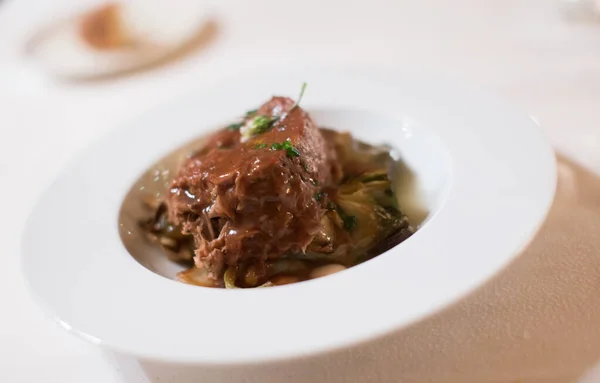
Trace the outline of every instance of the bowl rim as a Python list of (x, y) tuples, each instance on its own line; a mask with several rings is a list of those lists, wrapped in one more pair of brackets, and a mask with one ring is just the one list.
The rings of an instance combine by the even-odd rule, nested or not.
[[(352, 71), (313, 69), (254, 75), (222, 84), (186, 97), (102, 138), (70, 163), (40, 198), (26, 223), (21, 246), (22, 271), (35, 300), (65, 329), (87, 340), (113, 350), (147, 359), (188, 363), (258, 363), (332, 351), (351, 346), (397, 330), (447, 306), (493, 276), (525, 248), (541, 226), (553, 201), (556, 184), (555, 155), (535, 122), (491, 94), (443, 79), (369, 70)], [(368, 262), (332, 276), (272, 289), (226, 290), (200, 288), (170, 281), (140, 266), (122, 245), (116, 222), (123, 197), (154, 155), (140, 152), (165, 153), (190, 138), (191, 131), (179, 128), (192, 108), (201, 109), (204, 121), (196, 125), (194, 136), (231, 117), (231, 110), (242, 110), (273, 93), (273, 89), (289, 89), (292, 95), (303, 80), (312, 88), (303, 101), (307, 107), (353, 107), (411, 117), (431, 128), (449, 150), (452, 163), (452, 184), (443, 206), (409, 240)], [(68, 246), (57, 238), (66, 225), (76, 237)], [(112, 182), (100, 185), (87, 171), (91, 168), (96, 176), (110, 177)], [(61, 207), (78, 201), (82, 204), (61, 211)], [(165, 137), (163, 126), (172, 126), (169, 137)], [(183, 318), (193, 326), (176, 326)], [(91, 255), (81, 256), (82, 247)], [(232, 100), (226, 107), (220, 100)], [(72, 192), (73, 185), (79, 185), (77, 193)]]

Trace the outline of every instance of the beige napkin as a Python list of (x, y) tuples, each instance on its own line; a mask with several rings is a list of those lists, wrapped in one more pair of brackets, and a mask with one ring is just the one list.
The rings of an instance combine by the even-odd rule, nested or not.
[(187, 382), (186, 377), (195, 376), (207, 382), (312, 382), (503, 383), (575, 383), (600, 357), (600, 204), (600, 179), (575, 163), (559, 156), (559, 178), (557, 195), (549, 217), (542, 230), (524, 254), (483, 287), (451, 307), (404, 330), (352, 350), (341, 351), (331, 355), (307, 358), (301, 361), (255, 366), (236, 372), (229, 368), (211, 368), (199, 370), (195, 367), (169, 366), (147, 362), (134, 362), (151, 383), (166, 375)]

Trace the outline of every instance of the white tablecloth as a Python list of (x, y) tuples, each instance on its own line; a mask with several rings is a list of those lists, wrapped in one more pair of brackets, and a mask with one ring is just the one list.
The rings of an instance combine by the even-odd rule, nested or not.
[(21, 228), (36, 198), (70, 158), (100, 135), (175, 96), (210, 84), (232, 75), (273, 67), (311, 65), (374, 66), (404, 70), (431, 70), (482, 84), (497, 91), (537, 118), (558, 150), (600, 175), (600, 25), (577, 25), (564, 23), (553, 0), (416, 0), (324, 1), (238, 0), (206, 1), (214, 8), (218, 27), (213, 44), (191, 56), (169, 66), (120, 80), (75, 85), (57, 82), (47, 77), (20, 54), (25, 38), (40, 22), (50, 20), (94, 1), (60, 0), (4, 0), (0, 5), (0, 174), (2, 181), (0, 195), (5, 202), (0, 228), (4, 248), (0, 256), (0, 382), (109, 383), (115, 379), (96, 349), (69, 336), (42, 316), (30, 299), (18, 271), (18, 253)]

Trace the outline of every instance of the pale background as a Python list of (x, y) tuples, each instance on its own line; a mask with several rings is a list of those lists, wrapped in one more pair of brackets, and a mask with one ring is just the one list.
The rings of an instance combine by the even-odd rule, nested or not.
[(404, 0), (335, 1), (229, 0), (206, 2), (215, 9), (219, 27), (213, 44), (202, 51), (170, 66), (118, 81), (80, 85), (59, 83), (44, 76), (33, 63), (19, 56), (25, 38), (39, 22), (52, 19), (93, 1), (61, 0), (4, 0), (0, 5), (0, 160), (1, 196), (4, 203), (0, 230), (3, 246), (0, 265), (0, 382), (109, 383), (115, 381), (99, 352), (94, 348), (68, 335), (45, 319), (29, 298), (18, 272), (18, 252), (21, 227), (36, 198), (69, 159), (100, 135), (173, 97), (230, 76), (260, 68), (310, 64), (354, 66), (378, 66), (388, 68), (430, 70), (480, 83), (502, 94), (537, 118), (558, 150), (600, 175), (600, 25), (567, 24), (561, 19), (557, 2), (540, 0)]

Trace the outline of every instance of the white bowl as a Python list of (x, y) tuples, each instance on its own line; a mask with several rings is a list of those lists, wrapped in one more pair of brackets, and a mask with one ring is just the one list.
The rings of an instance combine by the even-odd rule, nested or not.
[[(74, 160), (43, 195), (29, 219), (23, 237), (22, 257), (24, 274), (38, 303), (68, 330), (107, 349), (146, 360), (211, 367), (226, 365), (225, 375), (237, 373), (251, 363), (266, 364), (353, 347), (399, 329), (446, 306), (495, 274), (524, 248), (540, 226), (552, 202), (555, 186), (555, 165), (553, 152), (532, 120), (484, 93), (457, 88), (454, 84), (429, 78), (409, 78), (381, 73), (326, 71), (322, 70), (247, 77), (186, 98), (152, 114), (132, 126), (109, 135)], [(138, 176), (156, 160), (187, 141), (228, 122), (276, 94), (295, 96), (303, 80), (309, 84), (301, 106), (312, 112), (317, 123), (352, 132), (357, 137), (371, 143), (388, 143), (397, 149), (416, 176), (418, 191), (430, 213), (422, 228), (402, 244), (364, 264), (325, 278), (268, 289), (228, 290), (190, 286), (162, 277), (139, 264), (125, 249), (119, 237), (118, 214), (123, 199)]]

